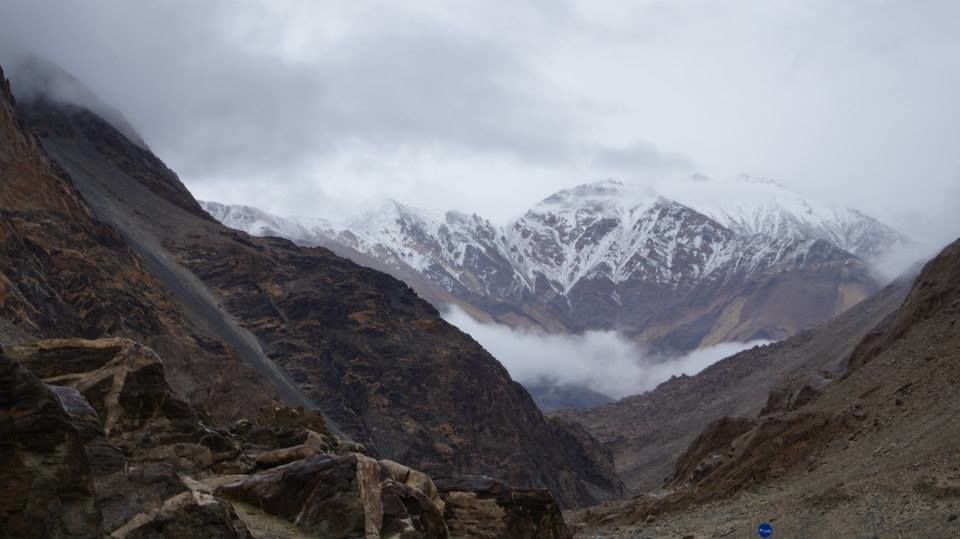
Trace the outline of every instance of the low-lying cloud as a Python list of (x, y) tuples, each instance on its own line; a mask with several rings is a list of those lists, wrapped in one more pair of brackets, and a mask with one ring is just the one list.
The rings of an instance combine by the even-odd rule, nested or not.
[(513, 378), (524, 384), (540, 383), (582, 386), (615, 398), (620, 398), (648, 391), (675, 375), (693, 375), (721, 359), (753, 346), (767, 344), (769, 341), (754, 341), (746, 343), (725, 343), (695, 351), (682, 357), (664, 358), (650, 353), (640, 346), (615, 332), (589, 331), (581, 335), (541, 334), (515, 329), (502, 325), (480, 323), (460, 309), (452, 307), (444, 314), (445, 319), (473, 337), (506, 367)]

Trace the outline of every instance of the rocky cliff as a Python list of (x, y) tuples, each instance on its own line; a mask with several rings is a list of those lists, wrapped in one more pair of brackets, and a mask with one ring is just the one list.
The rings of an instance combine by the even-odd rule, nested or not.
[[(142, 311), (145, 322), (129, 330), (122, 324), (84, 332), (68, 328), (52, 328), (37, 337), (123, 335), (144, 339), (167, 358), (172, 386), (212, 413), (234, 418), (253, 415), (254, 404), (276, 402), (319, 408), (330, 421), (330, 428), (366, 446), (371, 455), (398, 460), (437, 475), (467, 473), (492, 475), (520, 486), (549, 488), (566, 506), (587, 503), (620, 492), (620, 481), (606, 473), (607, 467), (593, 461), (576, 436), (565, 435), (544, 419), (527, 394), (482, 347), (440, 319), (436, 311), (400, 281), (339, 258), (328, 250), (302, 248), (283, 240), (254, 238), (225, 228), (208, 217), (159, 159), (89, 109), (39, 96), (18, 103), (19, 118), (42, 142), (43, 152), (34, 147), (37, 159), (51, 158), (62, 173), (48, 177), (48, 184), (73, 192), (74, 204), (92, 226), (100, 226), (137, 273), (129, 279), (139, 285), (90, 283), (86, 297), (91, 305), (111, 311), (128, 326), (139, 320), (132, 315)], [(82, 264), (98, 267), (103, 279), (117, 279), (124, 269), (102, 268), (96, 254), (101, 242), (82, 234), (90, 248), (72, 254)], [(221, 387), (191, 352), (223, 362), (210, 372), (224, 372)], [(100, 290), (121, 290), (134, 307), (104, 300)], [(21, 180), (26, 204), (41, 198), (32, 182)], [(233, 397), (246, 409), (243, 415), (219, 405)], [(48, 241), (68, 243), (60, 230), (31, 227), (54, 236)], [(58, 295), (76, 289), (71, 281), (56, 284)], [(140, 304), (152, 298), (166, 310)], [(72, 215), (62, 217), (64, 229), (69, 230)], [(25, 142), (32, 138), (9, 124)], [(188, 350), (176, 347), (189, 335)], [(24, 280), (14, 274), (9, 281), (19, 284)], [(251, 385), (230, 384), (234, 377)], [(78, 314), (78, 324), (92, 317)]]
[(248, 413), (274, 403), (278, 392), (258, 377), (257, 372), (241, 361), (236, 349), (199, 323), (147, 267), (145, 261), (115, 229), (96, 217), (64, 170), (51, 161), (17, 116), (8, 84), (0, 98), (0, 220), (0, 317), (9, 331), (0, 332), (6, 342), (15, 334), (21, 338), (126, 336), (140, 340), (169, 356), (172, 382), (177, 389), (204, 408), (215, 401), (216, 407), (207, 407), (213, 415), (225, 418)]

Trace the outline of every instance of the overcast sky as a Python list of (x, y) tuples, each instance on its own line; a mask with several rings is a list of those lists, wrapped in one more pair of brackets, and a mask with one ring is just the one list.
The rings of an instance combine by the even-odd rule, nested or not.
[(420, 2), (308, 1), (61, 2), (8, 0), (0, 3), (0, 60), (25, 49), (51, 59), (87, 83), (102, 99), (120, 110), (199, 198), (250, 204), (283, 214), (320, 216), (356, 206), (372, 196), (390, 196), (423, 208), (471, 210), (502, 221), (558, 189), (611, 176), (632, 183), (658, 182), (696, 172), (721, 178), (746, 173), (774, 178), (814, 197), (857, 206), (914, 233), (946, 238), (960, 234), (960, 34), (960, 2), (951, 0), (629, 1), (424, 1)]

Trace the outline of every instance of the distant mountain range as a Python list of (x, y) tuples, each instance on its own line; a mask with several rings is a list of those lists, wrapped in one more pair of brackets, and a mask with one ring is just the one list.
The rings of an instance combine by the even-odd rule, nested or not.
[(810, 200), (773, 181), (743, 177), (728, 181), (697, 177), (685, 192), (666, 196), (610, 180), (579, 186), (552, 194), (515, 220), (502, 226), (478, 215), (422, 210), (389, 200), (360, 216), (337, 223), (320, 218), (279, 217), (251, 207), (202, 202), (202, 207), (223, 224), (259, 236), (282, 236), (301, 244), (329, 246), (354, 259), (364, 258), (403, 279), (434, 303), (458, 303), (479, 319), (550, 332), (580, 332), (586, 330), (616, 330), (665, 352), (681, 352), (722, 342), (784, 338), (842, 312), (879, 288), (869, 269), (869, 262), (910, 241), (905, 235), (863, 213)]

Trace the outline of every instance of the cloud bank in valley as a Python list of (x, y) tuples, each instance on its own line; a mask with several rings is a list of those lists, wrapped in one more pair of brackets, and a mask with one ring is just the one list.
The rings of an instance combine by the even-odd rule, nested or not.
[(657, 357), (615, 332), (589, 331), (581, 335), (547, 335), (518, 330), (502, 325), (480, 323), (459, 308), (451, 307), (443, 317), (474, 338), (506, 367), (513, 378), (522, 383), (539, 383), (582, 386), (617, 399), (649, 390), (676, 375), (693, 375), (723, 358), (754, 346), (768, 344), (767, 340), (745, 343), (725, 343), (695, 351), (685, 356), (672, 358)]

